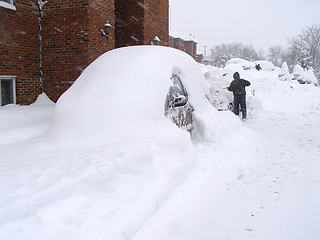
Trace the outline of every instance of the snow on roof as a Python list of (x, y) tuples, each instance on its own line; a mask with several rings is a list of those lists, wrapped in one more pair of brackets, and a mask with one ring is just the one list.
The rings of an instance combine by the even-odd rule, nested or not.
[(192, 41), (196, 43), (197, 43), (194, 38), (194, 35), (193, 37), (190, 33), (190, 35), (182, 34), (175, 33), (171, 34), (170, 32), (170, 37), (181, 39), (185, 41)]

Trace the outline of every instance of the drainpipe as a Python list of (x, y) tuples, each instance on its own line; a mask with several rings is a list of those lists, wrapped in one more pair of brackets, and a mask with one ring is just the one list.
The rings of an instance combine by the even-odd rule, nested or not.
[(43, 10), (43, 6), (49, 1), (38, 0), (39, 14), (39, 33), (40, 47), (39, 51), (40, 50), (39, 58), (40, 64), (40, 86), (41, 92), (42, 94), (44, 89), (43, 86), (43, 77), (42, 64), (43, 66), (42, 59), (42, 26)]

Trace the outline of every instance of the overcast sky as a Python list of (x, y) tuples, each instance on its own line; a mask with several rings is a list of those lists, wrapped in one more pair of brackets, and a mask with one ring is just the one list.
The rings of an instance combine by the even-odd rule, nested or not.
[(307, 27), (316, 24), (320, 24), (320, 0), (169, 0), (169, 13), (170, 17), (169, 24), (170, 34), (175, 36), (182, 37), (191, 35), (198, 44), (198, 50), (203, 51), (203, 46), (209, 46), (209, 48), (222, 43), (227, 43), (240, 42), (254, 46), (256, 50), (262, 49), (267, 53), (268, 48), (276, 45), (280, 45), (286, 48), (288, 39), (299, 34)]

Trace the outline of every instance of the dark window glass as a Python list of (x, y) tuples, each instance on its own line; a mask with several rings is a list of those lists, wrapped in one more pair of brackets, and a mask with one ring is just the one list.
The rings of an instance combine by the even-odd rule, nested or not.
[(3, 106), (5, 105), (14, 103), (13, 94), (13, 87), (12, 80), (8, 79), (2, 79), (1, 82), (1, 105)]

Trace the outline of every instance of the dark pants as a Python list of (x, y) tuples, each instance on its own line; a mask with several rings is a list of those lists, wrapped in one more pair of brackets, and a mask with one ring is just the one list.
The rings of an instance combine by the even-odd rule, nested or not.
[(245, 119), (247, 114), (246, 109), (246, 95), (244, 94), (235, 94), (234, 97), (234, 102), (233, 111), (235, 115), (239, 115), (239, 105), (242, 113), (242, 118)]

